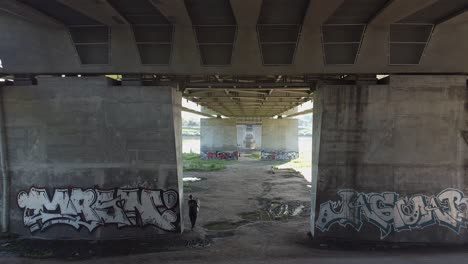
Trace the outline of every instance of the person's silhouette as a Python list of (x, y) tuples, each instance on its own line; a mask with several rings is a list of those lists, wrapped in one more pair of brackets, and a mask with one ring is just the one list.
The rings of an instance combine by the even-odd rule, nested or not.
[(188, 203), (189, 209), (189, 216), (191, 224), (192, 231), (196, 223), (198, 211), (199, 211), (199, 201), (198, 199), (194, 200), (192, 195), (189, 195), (189, 199)]

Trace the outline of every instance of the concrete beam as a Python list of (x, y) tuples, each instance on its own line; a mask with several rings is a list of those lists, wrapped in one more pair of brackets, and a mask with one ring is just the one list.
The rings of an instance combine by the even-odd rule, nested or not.
[(288, 115), (285, 116), (288, 117), (288, 118), (302, 115), (309, 114), (313, 113), (313, 109), (310, 109), (306, 110), (292, 114)]
[(27, 5), (21, 3), (17, 1), (11, 0), (4, 0), (0, 2), (0, 15), (4, 14), (14, 16), (24, 20), (32, 22), (36, 24), (41, 24), (48, 27), (65, 28), (64, 24)]
[(79, 12), (84, 14), (89, 17), (106, 25), (110, 26), (114, 25), (115, 26), (123, 25), (127, 24), (126, 20), (106, 1), (84, 0), (77, 1), (71, 0), (56, 0), (59, 2)]
[(182, 107), (182, 111), (191, 113), (210, 118), (214, 118), (214, 116), (212, 116), (212, 115), (201, 112), (191, 109), (190, 109), (186, 107)]

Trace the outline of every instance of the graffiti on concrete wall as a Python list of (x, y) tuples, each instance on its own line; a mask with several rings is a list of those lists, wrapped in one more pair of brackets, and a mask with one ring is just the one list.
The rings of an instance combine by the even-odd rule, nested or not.
[(233, 160), (237, 160), (239, 156), (238, 152), (236, 151), (217, 151), (215, 152), (202, 152), (201, 154), (201, 158), (206, 159), (214, 159)]
[(285, 152), (281, 151), (275, 152), (261, 151), (261, 160), (293, 160), (299, 158), (299, 153), (294, 151)]
[(17, 196), (17, 204), (23, 211), (23, 217), (24, 225), (29, 228), (31, 232), (42, 231), (54, 225), (62, 224), (71, 226), (78, 230), (84, 227), (91, 232), (101, 226), (113, 224), (119, 227), (136, 227), (153, 226), (166, 231), (176, 231), (179, 220), (177, 211), (178, 201), (178, 193), (172, 189), (167, 191), (139, 188), (131, 189), (119, 188), (107, 190), (74, 188), (66, 189), (55, 189), (53, 195), (49, 195), (46, 189), (32, 187), (29, 191), (20, 191)]
[(316, 227), (323, 232), (328, 231), (330, 227), (336, 224), (344, 227), (349, 226), (360, 232), (365, 220), (379, 229), (381, 234), (380, 238), (383, 239), (393, 232), (408, 231), (422, 229), (434, 225), (442, 226), (447, 228), (458, 234), (462, 228), (466, 228), (468, 221), (468, 199), (461, 190), (453, 189), (445, 189), (437, 195), (430, 196), (424, 195), (414, 195), (410, 197), (401, 197), (396, 193), (392, 192), (372, 193), (360, 193), (353, 190), (341, 190), (337, 192), (340, 199), (336, 201), (328, 201), (321, 204), (319, 215), (316, 222)]

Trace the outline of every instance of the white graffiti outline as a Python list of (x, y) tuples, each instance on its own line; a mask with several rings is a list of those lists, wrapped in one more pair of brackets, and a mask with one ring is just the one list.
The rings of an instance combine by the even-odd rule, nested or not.
[(421, 194), (416, 194), (409, 197), (405, 197), (399, 198), (398, 194), (394, 192), (370, 193), (364, 193), (349, 189), (345, 189), (337, 191), (338, 201), (327, 201), (321, 204), (316, 222), (316, 227), (323, 232), (327, 232), (333, 225), (338, 224), (343, 227), (350, 226), (359, 232), (363, 226), (365, 220), (380, 229), (380, 239), (384, 239), (394, 231), (397, 232), (419, 230), (437, 224), (448, 228), (459, 235), (461, 228), (467, 228), (468, 220), (468, 199), (460, 190), (449, 188), (444, 190), (435, 196), (429, 196)]
[(178, 211), (178, 193), (174, 190), (165, 190), (138, 188), (91, 189), (73, 188), (62, 188), (54, 189), (53, 195), (49, 195), (47, 189), (32, 187), (27, 191), (20, 191), (17, 196), (17, 204), (23, 211), (23, 218), (24, 226), (29, 228), (31, 232), (44, 231), (51, 226), (59, 224), (69, 225), (79, 231), (84, 226), (91, 234), (96, 228), (114, 223), (118, 228), (129, 227), (143, 227), (151, 225), (165, 231), (176, 231), (180, 218)]

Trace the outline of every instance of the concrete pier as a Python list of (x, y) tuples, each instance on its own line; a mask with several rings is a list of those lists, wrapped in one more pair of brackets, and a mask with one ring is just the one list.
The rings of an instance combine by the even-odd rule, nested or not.
[(298, 136), (298, 119), (284, 118), (282, 119), (264, 119), (262, 122), (262, 149), (261, 158), (265, 160), (291, 160), (299, 157)]
[(200, 152), (203, 158), (212, 159), (238, 159), (237, 137), (236, 119), (208, 118), (204, 118), (200, 120), (200, 129), (201, 139)]
[(391, 75), (388, 84), (378, 85), (319, 85), (314, 94), (314, 123), (312, 199), (311, 229), (315, 239), (334, 238), (352, 240), (434, 243), (468, 243), (467, 221), (468, 195), (467, 181), (468, 177), (468, 111), (466, 75)]
[(3, 87), (3, 103), (6, 125), (9, 173), (11, 177), (11, 210), (10, 214), (11, 232), (27, 237), (54, 239), (105, 239), (154, 236), (165, 233), (181, 233), (182, 176), (181, 159), (181, 119), (180, 114), (181, 94), (171, 87), (133, 86), (112, 86), (105, 77), (62, 78), (52, 77), (39, 77), (37, 85)]

